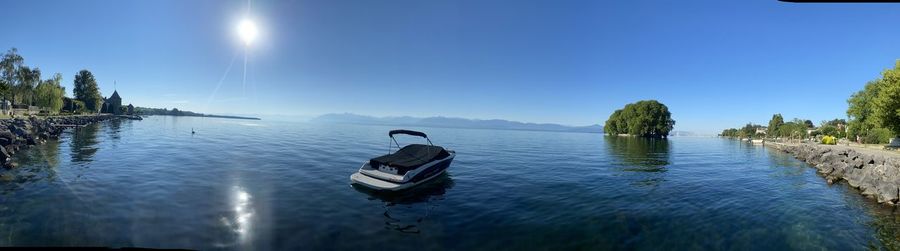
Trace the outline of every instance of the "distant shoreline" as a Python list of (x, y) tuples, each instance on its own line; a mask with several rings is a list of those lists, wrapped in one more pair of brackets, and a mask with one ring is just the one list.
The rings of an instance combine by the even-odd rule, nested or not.
[(576, 133), (603, 134), (604, 132), (583, 131), (547, 130), (534, 129), (514, 128), (501, 128), (479, 127), (446, 126), (436, 125), (428, 125), (406, 124), (381, 124), (367, 123), (345, 122), (313, 122), (315, 121), (307, 123), (320, 124), (340, 124), (351, 125), (374, 126), (401, 127), (412, 127), (435, 128), (458, 129), (485, 130), (519, 131), (542, 132)]
[(235, 116), (225, 115), (181, 115), (161, 114), (146, 114), (140, 116), (164, 116), (185, 117), (204, 117), (219, 118), (232, 119), (253, 120), (261, 120), (260, 118), (252, 117)]
[(139, 116), (162, 115), (174, 116), (197, 117), (201, 117), (224, 118), (233, 119), (256, 120), (261, 120), (261, 118), (240, 116), (224, 115), (205, 114), (182, 110), (176, 109), (178, 108), (173, 108), (170, 110), (166, 108), (156, 108), (138, 107), (134, 107), (134, 114)]

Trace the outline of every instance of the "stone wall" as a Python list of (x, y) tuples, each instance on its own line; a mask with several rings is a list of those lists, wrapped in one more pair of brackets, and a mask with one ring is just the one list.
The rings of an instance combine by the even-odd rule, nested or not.
[(836, 146), (827, 146), (808, 144), (798, 145), (774, 145), (777, 149), (792, 154), (798, 159), (813, 165), (826, 180), (830, 184), (844, 180), (852, 187), (857, 188), (865, 196), (875, 199), (880, 203), (896, 205), (900, 196), (900, 158), (893, 156), (889, 153), (879, 154), (862, 153), (846, 147)]

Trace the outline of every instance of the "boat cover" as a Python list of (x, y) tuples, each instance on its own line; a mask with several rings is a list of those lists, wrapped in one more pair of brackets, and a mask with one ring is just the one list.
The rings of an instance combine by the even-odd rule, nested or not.
[(382, 165), (386, 165), (398, 169), (398, 174), (403, 175), (408, 171), (416, 168), (434, 160), (446, 158), (449, 154), (443, 147), (419, 144), (411, 144), (406, 146), (405, 146), (394, 153), (377, 157), (370, 160), (370, 164), (373, 168), (377, 168)]
[(427, 136), (425, 133), (416, 131), (400, 129), (396, 130), (393, 130), (389, 131), (389, 137), (393, 137), (394, 134), (405, 134), (409, 135), (422, 137), (427, 138)]

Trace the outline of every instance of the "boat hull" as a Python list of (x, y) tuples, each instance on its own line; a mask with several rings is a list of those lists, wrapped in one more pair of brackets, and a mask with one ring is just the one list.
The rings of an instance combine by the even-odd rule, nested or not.
[(359, 171), (350, 176), (351, 182), (374, 190), (397, 191), (407, 189), (426, 182), (434, 178), (439, 176), (447, 170), (456, 154), (451, 152), (451, 156), (440, 160), (436, 160), (432, 163), (427, 164), (418, 169), (411, 171), (409, 177), (403, 177), (381, 172), (371, 168), (368, 163), (363, 164)]

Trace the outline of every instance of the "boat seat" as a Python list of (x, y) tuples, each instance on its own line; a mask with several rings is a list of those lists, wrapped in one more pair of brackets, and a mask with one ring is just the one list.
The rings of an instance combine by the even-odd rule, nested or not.
[(371, 159), (369, 163), (372, 167), (377, 169), (379, 166), (384, 165), (392, 167), (397, 169), (399, 175), (403, 175), (408, 171), (419, 167), (434, 160), (446, 158), (449, 154), (446, 150), (441, 147), (437, 146), (418, 144), (411, 144), (403, 147), (394, 153), (381, 156)]

